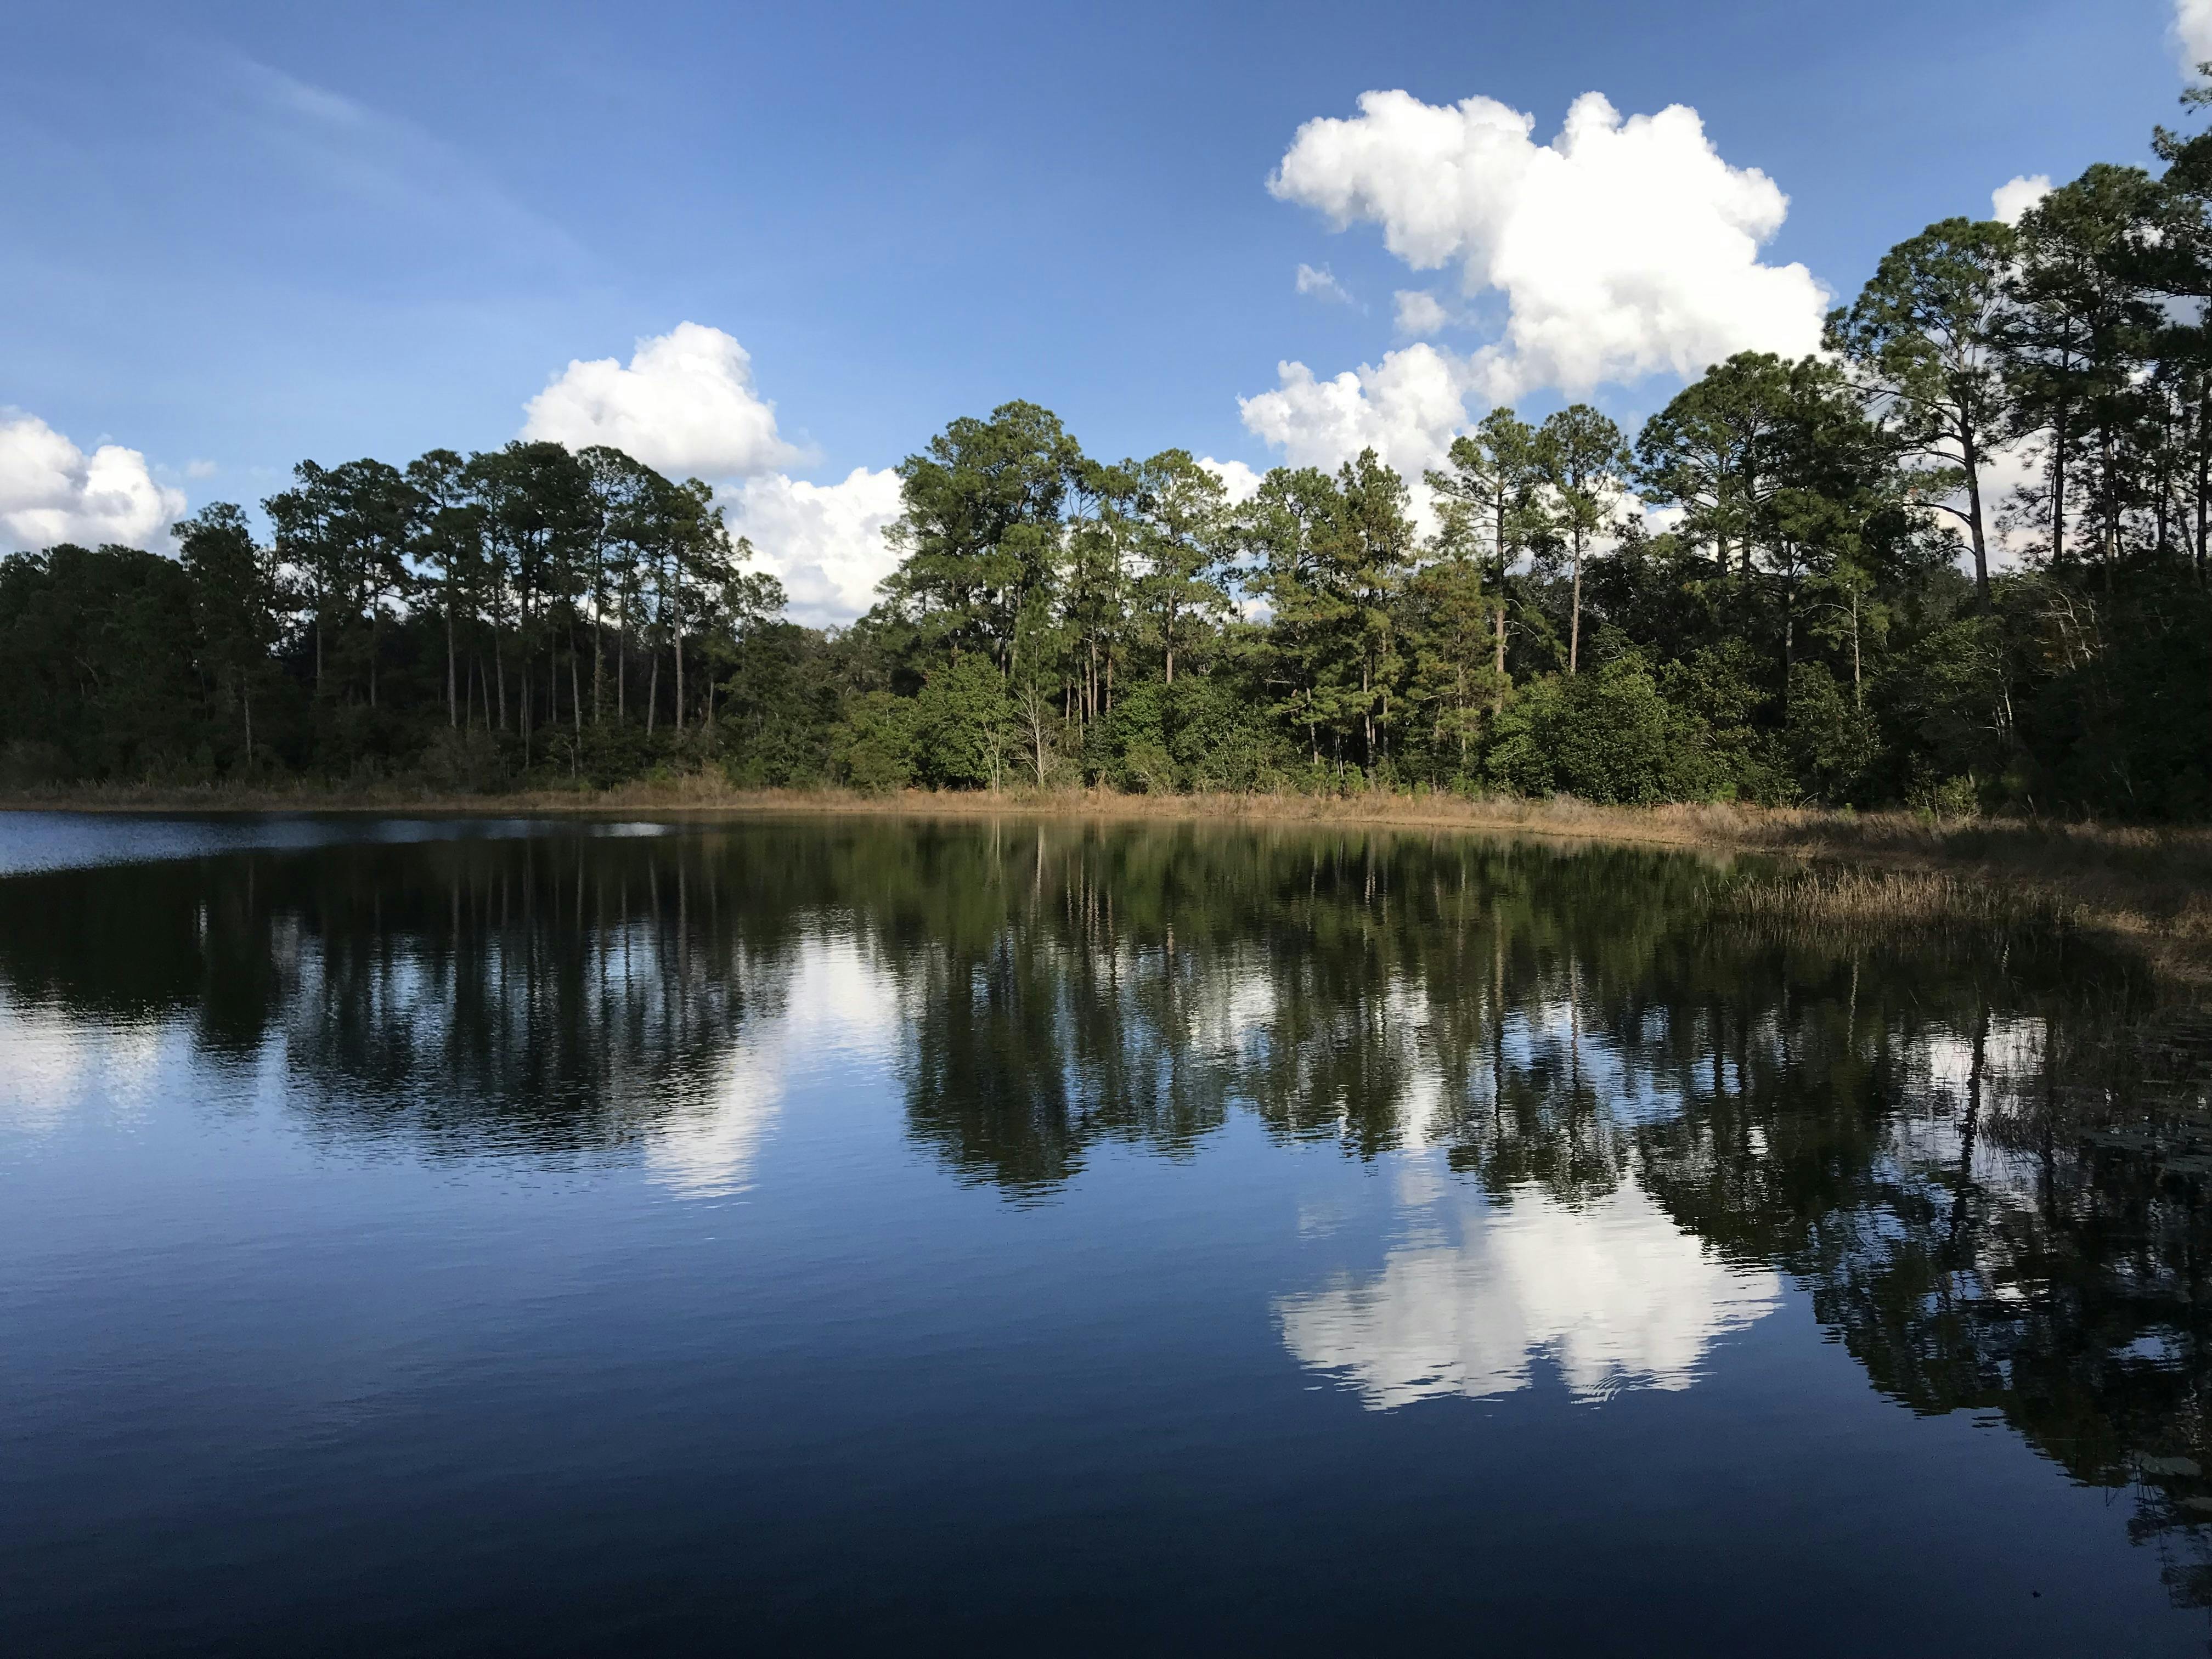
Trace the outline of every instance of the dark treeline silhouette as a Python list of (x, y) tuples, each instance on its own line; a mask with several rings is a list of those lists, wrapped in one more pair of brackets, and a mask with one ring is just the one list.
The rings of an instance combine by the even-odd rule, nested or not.
[(897, 565), (874, 608), (849, 629), (798, 627), (700, 483), (674, 483), (615, 450), (519, 442), (488, 453), (315, 465), (262, 504), (268, 538), (239, 507), (218, 503), (179, 526), (179, 556), (63, 546), (0, 562), (0, 783), (410, 779), (462, 790), (714, 769), (735, 784), (976, 787), (1102, 783), (1128, 789), (1461, 789), (1630, 801), (1729, 799), (2200, 818), (2212, 809), (2212, 140), (2159, 131), (2162, 172), (2099, 164), (2010, 225), (1948, 219), (1895, 247), (1805, 360), (1746, 352), (1711, 368), (1634, 436), (1579, 403), (1534, 424), (1495, 410), (1418, 482), (1364, 454), (1336, 471), (1278, 468), (1244, 501), (1184, 451), (1110, 465), (1089, 457), (1049, 410), (1023, 402), (953, 422), (904, 464)]

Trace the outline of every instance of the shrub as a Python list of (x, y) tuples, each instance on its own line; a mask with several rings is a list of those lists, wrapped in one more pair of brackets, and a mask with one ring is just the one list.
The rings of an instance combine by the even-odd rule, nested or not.
[(1669, 762), (1679, 720), (1639, 662), (1624, 658), (1591, 674), (1541, 678), (1526, 688), (1509, 703), (1498, 720), (1486, 769), (1492, 781), (1526, 796), (1563, 792), (1597, 803), (1655, 803), (1670, 794)]
[(1831, 804), (1863, 799), (1881, 754), (1880, 737), (1872, 717), (1844, 694), (1825, 664), (1802, 660), (1792, 665), (1789, 680), (1784, 743), (1799, 789), (1814, 799)]
[(1012, 748), (1012, 706), (1002, 675), (984, 654), (970, 652), (931, 676), (913, 703), (914, 757), (921, 774), (933, 784), (956, 787), (998, 785)]
[(848, 702), (845, 715), (832, 737), (833, 764), (839, 777), (851, 787), (870, 793), (888, 793), (908, 786), (915, 775), (915, 702), (880, 690), (859, 695)]
[[(422, 752), (419, 764), (423, 778), (440, 792), (459, 793), (484, 793), (501, 787), (509, 780), (500, 745), (490, 733), (474, 728), (461, 730), (448, 728), (436, 732)], [(593, 782), (602, 781), (595, 771)]]

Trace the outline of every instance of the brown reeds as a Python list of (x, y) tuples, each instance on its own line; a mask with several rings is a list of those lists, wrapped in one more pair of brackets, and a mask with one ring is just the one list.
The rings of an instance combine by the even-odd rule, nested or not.
[(1875, 935), (1890, 939), (1943, 930), (2058, 936), (2094, 924), (2086, 907), (2041, 885), (1989, 881), (1942, 871), (1821, 867), (1762, 878), (1741, 878), (1728, 884), (1722, 902), (1723, 914), (1764, 930), (1790, 933)]

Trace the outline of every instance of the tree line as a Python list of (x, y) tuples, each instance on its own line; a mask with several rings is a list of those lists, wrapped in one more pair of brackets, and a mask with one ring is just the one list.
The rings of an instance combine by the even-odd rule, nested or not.
[(0, 772), (9, 781), (411, 777), (469, 789), (716, 769), (736, 784), (1251, 789), (1565, 792), (1604, 801), (1733, 799), (2196, 818), (2212, 810), (2212, 140), (2159, 130), (2160, 170), (2098, 164), (2009, 224), (1947, 219), (1892, 249), (1809, 357), (1739, 353), (1691, 384), (1631, 437), (1586, 403), (1531, 421), (1497, 409), (1416, 481), (1367, 452), (1339, 469), (1277, 468), (1243, 501), (1184, 450), (1110, 464), (1089, 456), (1051, 411), (1024, 401), (953, 422), (904, 463), (896, 565), (872, 611), (846, 629), (801, 628), (700, 481), (672, 482), (617, 450), (519, 442), (484, 453), (297, 467), (292, 485), (262, 502), (265, 536), (239, 507), (217, 503), (178, 526), (179, 556), (63, 545), (0, 562)]

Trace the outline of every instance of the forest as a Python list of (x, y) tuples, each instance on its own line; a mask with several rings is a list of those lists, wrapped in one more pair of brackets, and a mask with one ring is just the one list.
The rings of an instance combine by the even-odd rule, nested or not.
[(1100, 461), (1047, 409), (1023, 401), (952, 422), (900, 466), (904, 506), (878, 604), (848, 628), (801, 627), (700, 480), (672, 481), (619, 451), (517, 441), (494, 451), (300, 465), (258, 514), (219, 502), (178, 525), (176, 553), (64, 545), (0, 560), (0, 787), (409, 782), (453, 793), (605, 786), (709, 771), (734, 786), (1570, 794), (1596, 801), (1722, 800), (2191, 822), (2212, 812), (2212, 139), (2157, 131), (2158, 169), (2097, 164), (2010, 223), (1949, 218), (1897, 245), (1802, 360), (1745, 352), (1711, 367), (1632, 435), (1582, 402), (1532, 421), (1495, 409), (1422, 478), (1401, 477), (1370, 451), (1335, 471), (1278, 467), (1244, 500), (1187, 452)]

